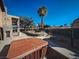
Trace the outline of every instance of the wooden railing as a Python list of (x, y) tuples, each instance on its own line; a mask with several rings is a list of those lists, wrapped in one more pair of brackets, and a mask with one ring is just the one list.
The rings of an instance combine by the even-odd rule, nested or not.
[(47, 50), (47, 46), (43, 47), (43, 48), (32, 53), (24, 57), (23, 59), (43, 59), (45, 57)]

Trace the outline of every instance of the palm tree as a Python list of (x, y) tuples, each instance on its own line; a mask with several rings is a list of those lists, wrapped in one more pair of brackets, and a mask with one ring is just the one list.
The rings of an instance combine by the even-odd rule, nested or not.
[(43, 30), (44, 26), (44, 16), (45, 16), (47, 12), (47, 8), (43, 6), (44, 7), (42, 7), (38, 9), (38, 13), (41, 18), (41, 27)]

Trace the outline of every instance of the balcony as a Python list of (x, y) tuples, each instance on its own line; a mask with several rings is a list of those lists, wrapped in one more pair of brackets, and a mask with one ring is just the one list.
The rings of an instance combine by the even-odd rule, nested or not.
[[(45, 41), (35, 38), (31, 38), (27, 39), (24, 39), (13, 41), (10, 45), (6, 45), (3, 50), (2, 50), (0, 54), (0, 58), (4, 58), (15, 59), (39, 59), (44, 58), (44, 57), (46, 53), (48, 43)], [(39, 43), (38, 44), (38, 42), (39, 42)]]

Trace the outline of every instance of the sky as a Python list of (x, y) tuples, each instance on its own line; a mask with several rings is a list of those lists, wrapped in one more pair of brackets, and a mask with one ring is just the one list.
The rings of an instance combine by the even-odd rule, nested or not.
[(41, 19), (38, 14), (37, 12), (40, 7), (45, 6), (47, 9), (48, 10), (46, 16), (44, 18), (44, 23), (51, 26), (58, 26), (66, 24), (69, 25), (77, 18), (79, 17), (79, 0), (4, 0), (5, 5), (7, 8), (7, 10), (8, 14), (12, 15), (21, 16), (25, 16), (32, 17), (35, 23), (36, 24), (40, 23)]

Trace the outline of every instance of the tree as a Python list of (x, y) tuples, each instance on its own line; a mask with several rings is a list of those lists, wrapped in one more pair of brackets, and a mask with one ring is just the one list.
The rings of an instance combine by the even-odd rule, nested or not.
[(45, 28), (51, 27), (48, 25), (44, 25), (44, 29)]
[(43, 30), (44, 27), (44, 19), (43, 19), (47, 12), (47, 8), (43, 6), (44, 7), (42, 7), (38, 9), (38, 13), (41, 18), (41, 26)]
[(64, 26), (67, 26), (67, 24), (64, 24)]
[(63, 27), (63, 25), (58, 26), (61, 27)]
[(31, 28), (35, 26), (34, 23), (33, 19), (31, 17), (27, 17), (21, 16), (20, 19), (20, 28), (25, 30)]

